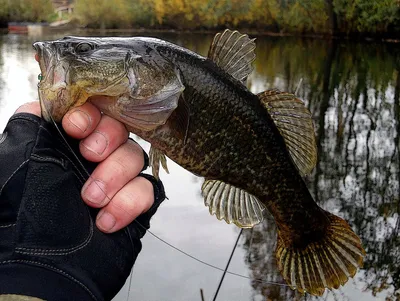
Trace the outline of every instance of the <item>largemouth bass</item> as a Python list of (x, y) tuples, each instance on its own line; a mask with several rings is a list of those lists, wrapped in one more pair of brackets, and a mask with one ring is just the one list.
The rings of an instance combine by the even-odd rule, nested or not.
[(293, 289), (315, 295), (322, 295), (326, 289), (337, 288), (347, 282), (362, 264), (365, 253), (359, 238), (344, 220), (320, 208), (312, 198), (302, 177), (310, 172), (316, 164), (317, 153), (311, 115), (302, 102), (292, 94), (270, 89), (255, 96), (246, 88), (245, 82), (252, 69), (255, 53), (255, 41), (235, 31), (227, 30), (216, 35), (206, 58), (184, 48), (159, 39), (142, 37), (124, 38), (97, 38), (67, 37), (54, 41), (38, 42), (34, 44), (42, 74), (39, 90), (43, 118), (59, 122), (69, 109), (90, 101), (106, 114), (124, 123), (129, 130), (151, 143), (150, 157), (154, 175), (158, 176), (160, 164), (166, 169), (166, 156), (194, 174), (205, 178), (202, 193), (211, 214), (215, 214), (217, 218), (244, 228), (249, 228), (262, 221), (265, 207), (273, 215), (278, 229), (276, 255), (278, 266), (284, 278)]

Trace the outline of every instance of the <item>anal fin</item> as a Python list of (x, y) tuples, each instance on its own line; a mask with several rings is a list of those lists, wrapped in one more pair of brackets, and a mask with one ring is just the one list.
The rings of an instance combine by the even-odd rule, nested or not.
[(205, 205), (209, 207), (210, 214), (215, 215), (220, 220), (224, 219), (228, 224), (233, 223), (239, 227), (244, 228), (250, 228), (259, 223), (263, 220), (263, 213), (265, 206), (254, 196), (244, 190), (218, 180), (208, 180), (206, 179), (202, 186), (202, 194), (204, 198)]

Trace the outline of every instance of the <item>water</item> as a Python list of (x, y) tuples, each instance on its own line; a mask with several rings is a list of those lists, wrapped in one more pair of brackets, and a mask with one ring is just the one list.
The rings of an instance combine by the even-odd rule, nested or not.
[[(257, 58), (254, 71), (249, 80), (251, 90), (256, 93), (273, 87), (292, 92), (298, 89), (298, 95), (303, 98), (313, 114), (316, 128), (319, 156), (317, 167), (306, 181), (317, 202), (324, 208), (346, 219), (360, 236), (367, 252), (364, 268), (340, 290), (326, 293), (320, 300), (395, 300), (400, 298), (399, 180), (400, 176), (399, 144), (400, 124), (400, 44), (363, 43), (289, 38), (257, 37)], [(163, 204), (152, 221), (152, 231), (175, 246), (213, 265), (224, 267), (239, 232), (236, 227), (217, 220), (208, 214), (200, 195), (201, 179), (187, 172), (172, 162), (169, 162), (170, 175), (161, 172), (169, 199)], [(172, 249), (150, 235), (146, 235), (143, 241), (143, 249), (134, 268), (130, 296), (130, 300), (156, 301), (200, 300), (200, 287), (204, 290), (206, 300), (211, 300), (217, 287), (221, 272), (197, 262)], [(217, 300), (308, 300), (319, 298), (302, 297), (285, 286), (254, 281), (261, 278), (271, 282), (283, 283), (274, 261), (276, 234), (273, 222), (268, 219), (253, 230), (245, 230), (230, 267), (230, 271), (248, 276), (253, 280), (227, 275)], [(15, 35), (0, 35), (0, 129), (4, 128), (9, 116), (24, 102), (37, 100), (37, 77), (40, 72), (31, 44), (34, 40), (61, 37), (65, 33), (38, 37)], [(153, 34), (205, 55), (213, 35), (179, 34)], [(127, 284), (115, 300), (127, 300)], [(145, 149), (150, 149), (144, 141), (139, 141)]]

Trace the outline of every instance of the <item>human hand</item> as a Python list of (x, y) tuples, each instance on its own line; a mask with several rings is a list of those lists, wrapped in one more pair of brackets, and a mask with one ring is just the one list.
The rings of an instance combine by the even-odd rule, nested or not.
[[(81, 106), (70, 110), (63, 119), (62, 124), (66, 133), (73, 138), (81, 140), (79, 148), (83, 157), (92, 162), (100, 162), (82, 189), (82, 199), (90, 206), (96, 208), (102, 208), (98, 214), (96, 224), (104, 232), (112, 233), (119, 230), (132, 222), (135, 218), (149, 209), (154, 201), (153, 188), (150, 182), (142, 177), (137, 177), (147, 163), (144, 156), (144, 152), (138, 144), (128, 139), (129, 133), (122, 123), (105, 115), (101, 115), (100, 111), (89, 102)], [(23, 112), (30, 113), (40, 116), (40, 106), (38, 102), (34, 102), (22, 106), (15, 112), (19, 113)]]
[[(39, 114), (39, 108), (32, 103), (30, 108), (21, 110), (29, 113), (16, 114), (11, 118), (4, 132), (0, 137), (0, 293), (9, 293), (33, 296), (48, 300), (110, 300), (122, 287), (141, 249), (140, 239), (148, 228), (150, 219), (165, 196), (162, 184), (151, 176), (140, 174), (138, 178), (146, 178), (151, 184), (155, 202), (151, 208), (122, 230), (107, 234), (103, 233), (94, 225), (99, 209), (86, 207), (81, 197), (81, 189), (87, 179), (85, 171), (70, 151), (52, 124), (49, 124), (31, 113)], [(86, 129), (91, 133), (81, 136), (89, 138), (95, 129), (110, 137), (106, 148), (101, 155), (84, 150), (91, 143), (83, 139), (81, 143), (77, 140), (67, 138), (70, 145), (80, 158), (85, 169), (100, 177), (105, 173), (112, 173), (106, 167), (100, 168), (108, 159), (113, 158), (114, 154), (124, 150), (124, 144), (128, 151), (123, 156), (133, 153), (142, 159), (139, 169), (143, 167), (143, 159), (136, 148), (130, 148), (131, 142), (116, 137), (119, 130), (108, 132), (116, 127), (103, 122), (101, 116), (90, 124), (93, 130)], [(120, 207), (119, 200), (128, 200), (115, 197), (129, 184), (125, 184), (103, 205), (101, 210), (119, 210), (113, 206)], [(122, 219), (117, 221), (116, 227), (120, 227), (136, 214), (148, 208), (144, 205), (142, 210), (132, 210), (133, 214), (122, 213)], [(85, 160), (91, 156), (101, 162), (98, 165)], [(74, 131), (64, 121), (63, 124), (69, 134)], [(114, 179), (104, 179), (114, 187)], [(128, 176), (126, 182), (131, 183)]]

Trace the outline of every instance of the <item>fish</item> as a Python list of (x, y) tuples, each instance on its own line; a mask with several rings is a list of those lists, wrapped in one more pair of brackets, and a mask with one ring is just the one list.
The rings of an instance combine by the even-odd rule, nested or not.
[(321, 208), (314, 200), (305, 184), (304, 177), (312, 171), (317, 161), (317, 150), (312, 116), (302, 100), (291, 93), (272, 89), (256, 94), (247, 89), (246, 82), (253, 69), (255, 57), (255, 40), (244, 34), (228, 29), (215, 35), (206, 58), (176, 44), (155, 38), (145, 37), (67, 37), (52, 41), (40, 41), (33, 44), (41, 71), (39, 90), (42, 115), (45, 120), (59, 122), (68, 110), (89, 101), (106, 114), (124, 123), (128, 130), (152, 144), (149, 154), (153, 175), (157, 177), (161, 166), (168, 172), (166, 156), (197, 176), (203, 177), (202, 194), (210, 213), (220, 219), (243, 228), (250, 228), (262, 221), (266, 210), (272, 215), (277, 227), (276, 261), (281, 274), (290, 287), (304, 293), (321, 296), (326, 289), (336, 289), (345, 284), (362, 266), (365, 253), (360, 239), (345, 220)]

